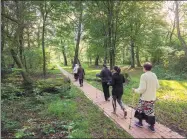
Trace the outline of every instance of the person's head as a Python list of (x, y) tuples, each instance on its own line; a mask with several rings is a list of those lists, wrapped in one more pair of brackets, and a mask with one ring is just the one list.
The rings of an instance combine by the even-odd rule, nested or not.
[(103, 64), (103, 67), (106, 68), (107, 68), (106, 64)]
[(114, 71), (118, 73), (122, 72), (121, 71), (121, 70), (118, 66), (114, 66)]
[(152, 67), (152, 64), (150, 62), (146, 62), (143, 66), (143, 70), (144, 72), (151, 71)]
[(79, 65), (80, 68), (83, 66)]

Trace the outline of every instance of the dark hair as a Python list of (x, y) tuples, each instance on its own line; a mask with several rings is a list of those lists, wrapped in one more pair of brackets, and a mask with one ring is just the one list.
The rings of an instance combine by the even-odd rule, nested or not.
[(106, 64), (102, 64), (104, 65), (102, 66), (106, 68), (107, 67)]
[(114, 70), (118, 73), (122, 72), (121, 71), (121, 70), (118, 66), (114, 66)]
[(146, 62), (143, 66), (145, 70), (150, 71), (152, 68), (152, 64), (150, 62)]

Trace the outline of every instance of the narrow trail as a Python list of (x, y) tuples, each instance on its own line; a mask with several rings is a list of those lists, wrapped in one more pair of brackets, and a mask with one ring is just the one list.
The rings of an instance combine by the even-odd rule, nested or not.
[(144, 126), (143, 128), (139, 128), (134, 125), (136, 119), (134, 117), (132, 120), (131, 129), (129, 129), (130, 119), (131, 113), (131, 109), (133, 112), (133, 117), (134, 115), (134, 109), (133, 111), (131, 107), (125, 106), (126, 109), (128, 114), (126, 119), (123, 118), (123, 113), (118, 104), (117, 105), (117, 112), (116, 110), (117, 115), (112, 114), (113, 109), (112, 105), (112, 101), (108, 102), (105, 102), (103, 93), (98, 89), (89, 84), (85, 81), (84, 80), (84, 85), (83, 87), (79, 87), (79, 83), (74, 81), (74, 79), (73, 75), (63, 69), (58, 64), (57, 66), (62, 73), (67, 77), (69, 77), (73, 84), (74, 85), (84, 92), (85, 96), (89, 99), (102, 110), (107, 117), (108, 117), (132, 136), (135, 138), (185, 138), (177, 133), (172, 131), (168, 128), (161, 124), (157, 123), (155, 125), (156, 132), (154, 133), (150, 132), (147, 127), (148, 126), (144, 121)]

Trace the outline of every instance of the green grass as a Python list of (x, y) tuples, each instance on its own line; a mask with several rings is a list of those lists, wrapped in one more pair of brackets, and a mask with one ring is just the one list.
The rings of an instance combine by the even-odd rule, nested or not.
[[(119, 127), (112, 121), (109, 118), (105, 116), (103, 112), (88, 99), (84, 95), (79, 89), (72, 85), (70, 90), (64, 92), (62, 88), (57, 95), (55, 92), (51, 92), (45, 93), (41, 96), (37, 95), (30, 97), (22, 97), (16, 98), (11, 100), (5, 99), (1, 101), (2, 113), (2, 128), (1, 133), (2, 137), (7, 138), (49, 138), (53, 137), (58, 138), (60, 137), (77, 138), (132, 138), (129, 134)], [(60, 78), (59, 76), (60, 70), (50, 71), (50, 72), (57, 76), (51, 76), (47, 79), (45, 81), (41, 80), (42, 83), (46, 82), (51, 86), (52, 80), (56, 81), (57, 77)], [(64, 83), (62, 80), (62, 86)], [(45, 88), (49, 86), (45, 86)]]
[(104, 138), (108, 137), (112, 138), (123, 137), (131, 137), (125, 131), (118, 127), (109, 119), (94, 105), (93, 105), (91, 101), (87, 99), (81, 91), (76, 88), (76, 87), (72, 86), (72, 89), (69, 91), (74, 94), (74, 97), (70, 99), (61, 100), (59, 98), (51, 102), (48, 106), (48, 112), (57, 116), (61, 119), (66, 120), (73, 122), (72, 126), (72, 130), (70, 134), (68, 135), (74, 138), (92, 138), (99, 137)]
[[(174, 130), (181, 133), (182, 135), (187, 136), (187, 86), (187, 82), (185, 81), (169, 80), (165, 80), (159, 79), (159, 81), (161, 88), (158, 90), (157, 95), (157, 99), (158, 99), (156, 103), (155, 108), (157, 118), (157, 122), (158, 121), (163, 124), (168, 126)], [(127, 72), (130, 74), (131, 80), (129, 84), (125, 86), (124, 91), (123, 100), (125, 104), (135, 107), (137, 103), (139, 98), (139, 94), (135, 94), (135, 104), (132, 104), (133, 95), (132, 92), (132, 88), (137, 88), (139, 85), (139, 81), (140, 77), (143, 72), (142, 69), (133, 69), (129, 71), (128, 70), (124, 68), (122, 73)], [(100, 83), (95, 81), (89, 80), (90, 79), (96, 79), (95, 74), (100, 73), (101, 69), (89, 68), (88, 66), (86, 67), (83, 66), (84, 70), (85, 68), (86, 75), (85, 79), (91, 84), (95, 87), (101, 90), (102, 90), (102, 87)], [(71, 72), (71, 67), (62, 67), (65, 69), (70, 72)]]

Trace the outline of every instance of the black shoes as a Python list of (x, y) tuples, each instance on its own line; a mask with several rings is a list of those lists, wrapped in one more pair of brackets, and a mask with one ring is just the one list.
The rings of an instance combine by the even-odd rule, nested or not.
[(136, 122), (135, 125), (140, 128), (144, 127), (143, 126), (143, 124), (139, 122)]
[(83, 84), (80, 84), (80, 87), (83, 87)]
[(148, 126), (148, 129), (152, 132), (153, 132), (154, 134), (155, 130), (154, 126)]

